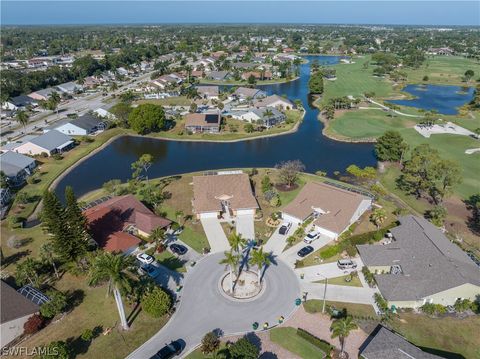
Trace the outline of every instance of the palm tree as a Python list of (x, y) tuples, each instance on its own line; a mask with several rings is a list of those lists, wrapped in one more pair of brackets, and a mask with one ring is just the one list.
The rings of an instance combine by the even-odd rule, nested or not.
[(157, 250), (161, 241), (162, 243), (165, 239), (165, 231), (163, 228), (159, 227), (157, 227), (152, 230), (148, 238), (155, 242), (155, 246)]
[(41, 246), (40, 249), (40, 257), (50, 264), (53, 267), (56, 278), (59, 279), (59, 275), (58, 270), (56, 264), (56, 260), (54, 254), (54, 250), (53, 246), (51, 242), (47, 242)]
[(377, 208), (376, 210), (375, 208), (370, 216), (370, 220), (376, 225), (377, 229), (378, 231), (380, 227), (386, 219), (387, 217), (386, 211), (385, 210), (381, 208)]
[(49, 109), (56, 112), (58, 118), (58, 106), (61, 100), (60, 95), (56, 92), (54, 91), (50, 94), (48, 102), (49, 106)]
[(20, 110), (22, 111), (18, 111), (15, 118), (18, 123), (23, 126), (25, 133), (26, 131), (26, 125), (27, 125), (29, 121), (29, 117), (26, 111)]
[(270, 259), (270, 254), (268, 253), (263, 252), (263, 247), (258, 248), (260, 249), (254, 250), (253, 250), (249, 260), (250, 265), (255, 266), (257, 266), (258, 270), (258, 283), (260, 284), (263, 276), (262, 271), (263, 271), (265, 267), (269, 266), (271, 262)]
[(106, 281), (108, 281), (107, 296), (113, 293), (119, 313), (122, 327), (124, 330), (128, 330), (129, 326), (126, 318), (122, 299), (121, 295), (121, 291), (129, 291), (131, 287), (130, 279), (127, 273), (127, 269), (133, 265), (133, 257), (120, 254), (115, 254), (107, 252), (100, 252), (93, 260), (90, 272), (89, 281), (89, 285), (94, 285)]
[(241, 249), (246, 245), (246, 241), (241, 235), (234, 232), (233, 232), (229, 235), (228, 240), (232, 249), (235, 253), (240, 254)]
[(226, 251), (224, 252), (225, 256), (219, 263), (220, 264), (224, 264), (228, 266), (229, 267), (230, 277), (230, 286), (231, 292), (233, 295), (233, 289), (234, 285), (233, 276), (234, 272), (236, 276), (236, 268), (239, 262), (239, 255), (235, 255), (231, 252)]
[(359, 328), (351, 316), (347, 316), (342, 318), (335, 320), (332, 324), (330, 328), (331, 333), (331, 338), (339, 338), (341, 349), (340, 357), (342, 358), (346, 357), (344, 347), (345, 349), (345, 343), (346, 339), (352, 330)]

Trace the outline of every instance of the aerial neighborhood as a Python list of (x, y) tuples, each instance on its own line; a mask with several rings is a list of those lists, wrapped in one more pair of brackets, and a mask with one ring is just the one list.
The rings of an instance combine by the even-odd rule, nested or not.
[[(71, 358), (220, 358), (243, 359), (272, 358), (398, 359), (415, 358), (479, 358), (480, 338), (480, 52), (477, 26), (419, 25), (369, 25), (283, 24), (224, 24), (221, 18), (211, 24), (185, 23), (176, 11), (171, 14), (181, 24), (122, 25), (72, 25), (30, 26), (2, 24), (0, 151), (1, 283), (0, 294), (2, 355), (6, 357)], [(214, 5), (184, 3), (205, 16)], [(158, 2), (147, 2), (153, 13), (161, 13)], [(1, 11), (7, 15), (15, 6), (10, 4)], [(320, 13), (319, 3), (311, 2), (312, 9)], [(111, 14), (99, 14), (112, 24)], [(271, 7), (272, 14), (283, 10)]]

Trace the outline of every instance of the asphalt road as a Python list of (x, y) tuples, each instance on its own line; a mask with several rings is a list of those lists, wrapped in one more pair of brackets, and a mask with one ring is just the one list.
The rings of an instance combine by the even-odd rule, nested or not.
[(130, 354), (127, 358), (148, 358), (154, 354), (167, 343), (173, 340), (183, 339), (186, 345), (181, 355), (182, 357), (192, 350), (201, 342), (201, 338), (208, 332), (214, 330), (226, 335), (250, 332), (254, 322), (259, 322), (261, 328), (266, 321), (271, 326), (275, 325), (278, 321), (279, 316), (288, 317), (295, 309), (295, 299), (300, 296), (300, 286), (296, 276), (292, 270), (280, 260), (266, 270), (264, 278), (266, 289), (259, 297), (251, 301), (245, 302), (232, 301), (221, 294), (218, 285), (220, 279), (226, 268), (218, 263), (223, 257), (223, 253), (215, 253), (204, 257), (195, 267), (190, 270), (184, 280), (184, 288), (180, 294), (180, 305), (166, 326), (145, 343)]

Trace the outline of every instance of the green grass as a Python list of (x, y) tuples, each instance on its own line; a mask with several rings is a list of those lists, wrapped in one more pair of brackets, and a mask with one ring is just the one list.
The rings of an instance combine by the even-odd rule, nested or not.
[(104, 132), (95, 137), (92, 143), (83, 142), (71, 150), (63, 154), (63, 159), (57, 160), (51, 158), (38, 158), (39, 163), (37, 175), (38, 179), (37, 183), (25, 185), (19, 192), (26, 192), (31, 201), (25, 205), (20, 205), (14, 203), (9, 214), (14, 214), (20, 217), (27, 218), (31, 215), (38, 204), (44, 192), (52, 183), (57, 177), (79, 160), (87, 155), (102, 145), (111, 138), (122, 133), (121, 129), (115, 128)]
[(287, 327), (281, 327), (279, 328), (275, 328), (270, 331), (270, 339), (275, 343), (279, 345), (284, 348), (290, 352), (299, 356), (304, 359), (319, 358), (324, 357), (324, 353), (323, 353), (315, 346), (303, 338), (297, 335), (295, 328)]
[(156, 253), (154, 256), (158, 263), (172, 270), (180, 272), (186, 272), (185, 263), (185, 262), (180, 259), (170, 252), (166, 250), (160, 253)]
[[(119, 318), (115, 302), (112, 296), (106, 297), (107, 286), (90, 287), (86, 285), (86, 277), (76, 277), (66, 274), (56, 285), (57, 289), (64, 291), (76, 291), (78, 297), (84, 296), (82, 302), (59, 322), (51, 324), (22, 343), (22, 345), (31, 348), (45, 345), (56, 340), (69, 341), (77, 358), (114, 358), (125, 357), (157, 332), (166, 324), (168, 317), (152, 318), (140, 311), (133, 321), (130, 331), (125, 332), (117, 329)], [(83, 342), (79, 337), (85, 329), (93, 329), (100, 326), (102, 331), (108, 328), (114, 329), (107, 335), (100, 334), (90, 345)], [(124, 302), (127, 318), (132, 313), (133, 307)]]
[[(345, 286), (362, 287), (362, 284), (358, 276), (354, 276), (347, 275), (328, 279), (328, 285), (338, 285)], [(352, 281), (348, 282), (347, 283), (346, 278), (350, 276), (351, 280)], [(317, 283), (325, 283), (325, 280), (321, 280), (316, 282)]]
[[(333, 301), (326, 301), (326, 305), (333, 307), (338, 310), (346, 309), (348, 314), (358, 317), (376, 317), (375, 311), (371, 305), (350, 303), (337, 302)], [(311, 313), (317, 313), (322, 312), (323, 302), (322, 300), (312, 299), (314, 300), (307, 300), (303, 305), (306, 312)]]
[(480, 72), (480, 64), (474, 60), (455, 56), (436, 56), (427, 59), (419, 69), (412, 69), (406, 68), (405, 70), (407, 73), (409, 83), (422, 83), (423, 78), (426, 74), (430, 79), (427, 83), (451, 85), (458, 85), (462, 86), (466, 84), (461, 80), (466, 70), (471, 69), (475, 72), (475, 78)]
[[(206, 355), (201, 352), (201, 348), (198, 348), (196, 349), (188, 355), (187, 354), (186, 359), (201, 359), (214, 358), (216, 357), (212, 354)], [(226, 352), (227, 350), (225, 344), (226, 343), (221, 343), (218, 352), (218, 358), (222, 357), (223, 358), (221, 355), (222, 352)]]
[(370, 66), (366, 69), (363, 68), (364, 63), (370, 60), (370, 56), (366, 56), (363, 58), (353, 58), (354, 64), (345, 64), (341, 63), (334, 66), (336, 70), (337, 80), (333, 81), (324, 81), (324, 85), (325, 87), (321, 102), (324, 103), (330, 98), (347, 96), (360, 97), (366, 92), (375, 92), (376, 98), (387, 98), (393, 94), (393, 90), (391, 84), (384, 79), (372, 76), (373, 66)]
[(186, 97), (184, 96), (181, 96), (177, 97), (169, 97), (161, 99), (150, 99), (140, 100), (135, 103), (142, 104), (148, 103), (152, 104), (166, 106), (190, 106), (190, 105), (192, 101)]
[[(461, 354), (465, 359), (476, 358), (480, 358), (480, 327), (480, 318), (478, 315), (461, 319), (452, 317), (438, 318), (431, 318), (424, 315), (420, 315), (412, 313), (402, 313), (399, 320), (393, 322), (393, 329), (418, 346), (435, 349), (442, 351)], [(459, 358), (458, 356), (445, 356), (439, 353), (442, 357)]]
[[(286, 133), (293, 130), (298, 123), (303, 119), (303, 112), (298, 110), (289, 110), (285, 112), (288, 118), (292, 120), (289, 124), (285, 122), (266, 130), (249, 133), (245, 131), (244, 126), (249, 122), (232, 119), (226, 119), (226, 125), (222, 131), (216, 134), (204, 133), (199, 133), (187, 134), (185, 130), (184, 120), (179, 120), (176, 124), (174, 128), (169, 131), (149, 134), (151, 137), (172, 139), (187, 140), (223, 141), (228, 141), (239, 140)], [(230, 130), (229, 124), (233, 124), (237, 130), (234, 131)]]

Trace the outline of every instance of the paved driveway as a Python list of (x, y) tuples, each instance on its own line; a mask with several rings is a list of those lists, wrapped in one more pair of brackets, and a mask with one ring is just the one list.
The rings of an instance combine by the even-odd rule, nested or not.
[[(327, 284), (326, 300), (333, 301), (374, 305), (374, 300), (373, 296), (376, 290), (371, 288), (358, 287), (334, 285)], [(321, 283), (317, 283), (301, 282), (301, 288), (303, 292), (307, 292), (307, 299), (323, 299), (324, 295), (325, 285)]]
[[(329, 243), (333, 241), (333, 239), (329, 237), (323, 235), (314, 241), (310, 244), (306, 244), (303, 240), (282, 253), (280, 256), (280, 258), (293, 267), (296, 260), (302, 259), (296, 254), (300, 249), (308, 245), (312, 246), (315, 251), (321, 248)], [(309, 255), (311, 255), (315, 252), (313, 252)]]
[[(188, 262), (197, 261), (203, 256), (191, 247), (184, 242), (180, 240), (177, 236), (171, 235), (167, 235), (167, 240), (166, 244), (169, 246), (174, 243), (180, 244), (186, 247), (188, 252), (183, 255), (178, 255), (174, 253), (175, 257), (176, 256), (182, 261), (186, 263)], [(170, 249), (169, 247), (168, 250), (173, 253)]]
[(254, 216), (252, 215), (237, 215), (236, 220), (236, 230), (237, 234), (239, 234), (245, 239), (250, 240), (255, 239), (254, 220)]
[(176, 271), (171, 270), (163, 265), (157, 264), (160, 269), (160, 274), (153, 279), (157, 284), (164, 288), (168, 288), (174, 295), (178, 285), (181, 285), (183, 280), (183, 274)]
[(230, 250), (230, 246), (224, 231), (218, 219), (216, 218), (202, 218), (201, 221), (203, 227), (209, 243), (211, 248), (212, 253), (218, 252), (222, 252)]
[(295, 271), (299, 277), (301, 273), (304, 274), (304, 280), (311, 282), (321, 280), (325, 278), (333, 278), (343, 276), (348, 274), (354, 271), (360, 271), (363, 265), (360, 258), (354, 258), (351, 260), (357, 264), (357, 268), (344, 270), (339, 269), (336, 262), (323, 264), (301, 268), (295, 270)]
[(277, 323), (278, 317), (282, 315), (287, 319), (296, 308), (294, 300), (300, 296), (300, 285), (293, 271), (280, 260), (266, 270), (264, 278), (266, 288), (264, 293), (253, 301), (243, 302), (238, 302), (225, 298), (218, 287), (219, 281), (226, 268), (218, 263), (223, 257), (223, 253), (209, 254), (199, 262), (187, 275), (184, 282), (184, 288), (180, 293), (180, 304), (177, 310), (165, 327), (127, 357), (143, 359), (150, 357), (166, 343), (180, 338), (185, 341), (186, 347), (181, 355), (184, 356), (198, 344), (206, 333), (216, 329), (225, 335), (248, 332), (252, 330), (252, 324), (256, 321), (262, 325), (265, 321), (272, 325)]
[(287, 234), (283, 235), (279, 234), (279, 230), (280, 226), (276, 229), (272, 235), (264, 246), (265, 252), (271, 252), (275, 255), (280, 255), (283, 251), (287, 244), (287, 239), (290, 235), (294, 233), (298, 226), (297, 224), (292, 224), (292, 226)]

